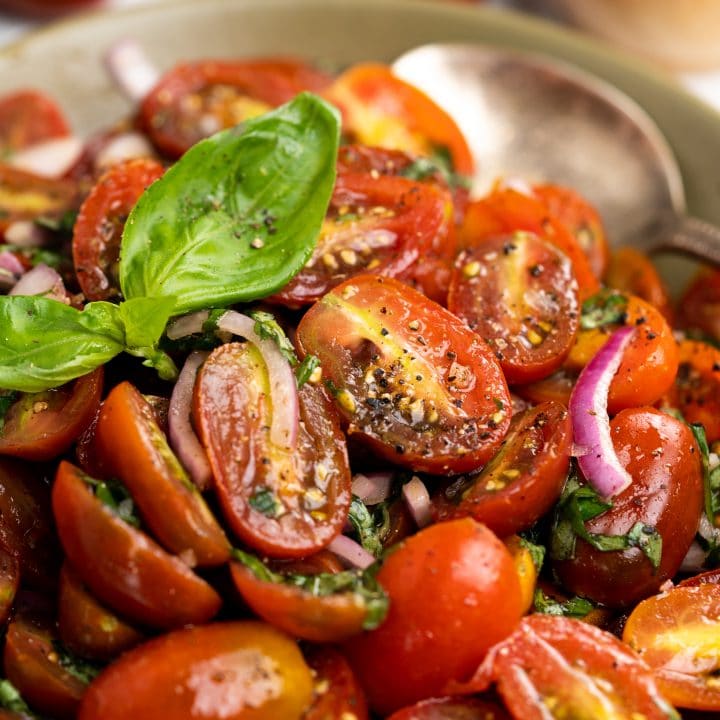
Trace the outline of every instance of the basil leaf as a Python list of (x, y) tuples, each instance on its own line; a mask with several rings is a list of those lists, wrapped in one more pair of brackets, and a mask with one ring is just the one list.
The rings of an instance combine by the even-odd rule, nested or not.
[(120, 282), (124, 298), (176, 296), (174, 314), (265, 297), (282, 288), (310, 258), (322, 225), (334, 185), (340, 121), (336, 110), (317, 97), (305, 92), (282, 107), (198, 143), (143, 194), (128, 218), (123, 234), (120, 265)]
[(89, 303), (84, 310), (80, 311), (55, 300), (40, 297), (4, 296), (0, 298), (0, 327), (4, 328), (0, 336), (0, 387), (27, 392), (37, 392), (55, 387), (88, 373), (120, 353), (125, 347), (124, 328), (116, 305), (104, 302)]
[(318, 357), (314, 355), (307, 355), (298, 366), (295, 370), (296, 382), (298, 389), (302, 387), (305, 383), (309, 381), (315, 371), (320, 365), (320, 361)]
[(534, 595), (534, 608), (536, 612), (550, 615), (582, 618), (588, 615), (594, 608), (593, 603), (587, 599), (575, 596), (565, 601), (559, 602), (547, 596), (541, 588), (537, 588)]
[(436, 146), (429, 157), (419, 157), (400, 171), (400, 175), (411, 180), (422, 181), (439, 174), (451, 189), (459, 188), (471, 189), (472, 179), (455, 172), (450, 151), (446, 146)]
[(140, 519), (137, 513), (133, 499), (124, 485), (118, 480), (109, 479), (104, 481), (95, 479), (86, 474), (82, 474), (83, 481), (93, 489), (95, 497), (99, 500), (121, 519), (127, 523), (135, 527), (140, 527)]
[(78, 215), (78, 210), (68, 210), (58, 217), (48, 216), (41, 216), (36, 218), (34, 222), (37, 226), (59, 233), (66, 235), (71, 235)]
[(694, 423), (689, 426), (700, 449), (703, 476), (705, 507), (705, 513), (707, 517), (713, 525), (717, 526), (720, 518), (720, 466), (710, 469), (709, 460), (709, 447), (707, 441), (705, 429), (702, 424)]
[(298, 364), (298, 359), (292, 344), (272, 314), (264, 311), (252, 311), (247, 314), (255, 321), (254, 330), (261, 339), (268, 339), (274, 342), (278, 347), (283, 357), (293, 366)]
[(29, 707), (13, 684), (8, 679), (0, 679), (0, 708), (23, 714), (29, 716), (31, 712)]
[(383, 547), (374, 518), (364, 503), (357, 497), (353, 496), (349, 511), (348, 519), (358, 537), (361, 546), (375, 557), (380, 557), (383, 551)]
[(100, 672), (102, 668), (98, 665), (88, 661), (75, 655), (66, 649), (61, 643), (57, 641), (53, 643), (53, 648), (57, 656), (57, 663), (71, 675), (85, 684), (89, 684)]
[(267, 517), (272, 518), (276, 518), (283, 507), (272, 489), (267, 487), (263, 487), (258, 489), (248, 498), (248, 503), (251, 508)]
[(627, 316), (626, 312), (628, 300), (624, 294), (613, 291), (603, 290), (583, 302), (580, 320), (581, 329), (592, 329), (611, 324), (624, 323)]
[(527, 549), (530, 554), (533, 564), (538, 574), (539, 574), (543, 564), (546, 552), (546, 548), (542, 545), (537, 544), (520, 535), (520, 544)]

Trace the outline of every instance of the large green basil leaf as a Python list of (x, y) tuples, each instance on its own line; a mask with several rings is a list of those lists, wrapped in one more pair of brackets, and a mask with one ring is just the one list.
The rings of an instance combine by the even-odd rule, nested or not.
[(113, 358), (125, 348), (124, 330), (117, 306), (106, 302), (90, 303), (82, 312), (55, 300), (41, 297), (5, 296), (0, 298), (0, 388), (29, 392), (37, 392), (60, 385), (87, 373)]
[(282, 288), (308, 260), (315, 246), (333, 189), (339, 133), (339, 117), (337, 111), (317, 97), (305, 92), (276, 110), (198, 143), (142, 195), (125, 226), (121, 248), (120, 283), (125, 298), (176, 296), (174, 314), (262, 298)]

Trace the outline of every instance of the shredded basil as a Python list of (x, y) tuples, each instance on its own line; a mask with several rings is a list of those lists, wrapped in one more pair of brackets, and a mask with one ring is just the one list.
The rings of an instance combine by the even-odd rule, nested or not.
[(5, 679), (0, 679), (0, 707), (10, 711), (23, 714), (27, 716), (31, 716), (31, 712), (26, 702), (24, 701), (19, 692), (9, 680)]
[(307, 355), (295, 369), (296, 381), (298, 389), (302, 387), (305, 383), (309, 381), (315, 371), (320, 365), (320, 361), (318, 357), (314, 355)]
[(136, 510), (134, 502), (126, 488), (119, 480), (112, 479), (108, 480), (98, 480), (82, 473), (82, 480), (93, 489), (95, 497), (99, 500), (121, 519), (127, 523), (135, 527), (140, 527), (140, 520)]
[(543, 545), (537, 544), (521, 536), (520, 539), (520, 544), (529, 552), (537, 573), (539, 574), (543, 565), (546, 553), (546, 549)]
[(373, 513), (371, 513), (365, 504), (357, 497), (353, 496), (350, 507), (348, 518), (362, 547), (369, 552), (376, 558), (380, 557), (383, 551), (383, 546)]
[(450, 188), (471, 189), (472, 179), (455, 172), (449, 147), (441, 146), (435, 146), (429, 157), (419, 157), (400, 171), (400, 175), (411, 180), (423, 181), (437, 174), (441, 176)]
[(705, 513), (707, 517), (713, 525), (717, 526), (720, 519), (720, 465), (710, 470), (709, 459), (709, 447), (707, 442), (706, 433), (703, 425), (695, 423), (690, 425), (692, 431), (700, 450), (703, 475), (705, 506)]
[(58, 217), (48, 216), (41, 216), (35, 219), (35, 224), (40, 227), (65, 235), (72, 234), (78, 214), (77, 210), (68, 210)]
[(582, 618), (588, 615), (595, 607), (593, 603), (587, 599), (575, 596), (567, 600), (560, 602), (548, 597), (541, 588), (536, 588), (534, 595), (534, 608), (536, 612), (544, 614), (577, 618)]
[(252, 509), (270, 518), (276, 518), (283, 507), (272, 489), (267, 487), (263, 487), (257, 489), (249, 498), (248, 503)]
[(627, 308), (628, 300), (626, 295), (615, 291), (603, 290), (584, 301), (582, 305), (580, 325), (583, 330), (592, 329), (611, 324), (625, 323), (627, 315)]
[(54, 650), (58, 658), (58, 664), (70, 674), (85, 684), (89, 684), (101, 671), (101, 667), (75, 655), (69, 651), (59, 642), (55, 641), (53, 645)]
[(254, 330), (260, 338), (273, 341), (278, 347), (284, 358), (293, 366), (298, 364), (298, 359), (292, 344), (272, 314), (264, 311), (252, 311), (247, 314), (255, 321)]

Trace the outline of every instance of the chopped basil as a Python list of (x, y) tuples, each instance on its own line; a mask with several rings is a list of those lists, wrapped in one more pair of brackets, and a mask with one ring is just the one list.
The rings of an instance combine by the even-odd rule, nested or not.
[(546, 552), (546, 548), (542, 545), (537, 544), (521, 536), (520, 539), (520, 544), (529, 552), (537, 573), (539, 573), (543, 564)]
[(360, 543), (364, 549), (371, 553), (376, 558), (380, 557), (383, 551), (383, 547), (374, 516), (360, 499), (354, 496), (351, 502), (348, 519), (352, 525)]
[(560, 602), (548, 597), (541, 588), (536, 588), (534, 595), (534, 608), (536, 612), (544, 614), (577, 618), (582, 618), (588, 615), (594, 608), (593, 603), (587, 599), (575, 596), (567, 600)]
[(307, 355), (296, 368), (295, 371), (296, 381), (298, 389), (302, 387), (312, 376), (315, 371), (320, 365), (320, 361), (318, 357), (314, 355)]
[(471, 179), (455, 172), (450, 151), (446, 146), (436, 146), (429, 157), (419, 157), (400, 171), (400, 175), (411, 180), (423, 181), (437, 174), (441, 176), (448, 186), (453, 189), (458, 188), (469, 189), (472, 183)]
[(19, 396), (18, 392), (10, 390), (0, 390), (0, 433), (1, 435), (4, 427), (5, 419), (8, 412)]
[(592, 329), (611, 324), (624, 323), (627, 316), (626, 312), (628, 301), (626, 295), (613, 291), (603, 290), (583, 302), (580, 321), (581, 329)]
[(68, 210), (59, 217), (47, 216), (41, 216), (35, 219), (35, 224), (40, 227), (66, 235), (72, 234), (78, 214), (77, 210)]
[(247, 314), (255, 321), (254, 330), (261, 339), (266, 339), (275, 342), (284, 358), (293, 366), (298, 363), (298, 359), (292, 344), (272, 314), (264, 311), (252, 311)]
[(9, 680), (5, 679), (0, 679), (0, 708), (30, 716), (31, 712), (28, 706), (21, 696), (19, 692)]
[(700, 450), (703, 474), (705, 506), (705, 513), (712, 524), (717, 526), (720, 519), (720, 465), (710, 470), (709, 457), (709, 449), (704, 426), (700, 424), (691, 424), (690, 427), (692, 431)]
[(53, 645), (54, 650), (57, 655), (59, 665), (70, 674), (85, 684), (89, 684), (101, 671), (101, 667), (75, 655), (70, 652), (60, 643), (56, 641)]
[(272, 489), (267, 487), (263, 487), (256, 490), (249, 498), (248, 503), (252, 509), (270, 518), (276, 518), (283, 507)]
[(124, 521), (135, 527), (140, 527), (140, 520), (137, 514), (134, 502), (126, 488), (119, 480), (107, 480), (103, 481), (92, 478), (90, 476), (83, 474), (82, 478), (86, 484), (92, 487), (95, 497), (110, 509), (116, 515)]

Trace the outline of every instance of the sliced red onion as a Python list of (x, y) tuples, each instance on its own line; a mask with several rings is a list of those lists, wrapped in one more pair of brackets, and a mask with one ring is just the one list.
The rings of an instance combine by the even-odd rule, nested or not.
[(105, 62), (108, 69), (121, 91), (132, 101), (141, 101), (157, 83), (161, 74), (154, 64), (150, 62), (141, 45), (133, 40), (125, 39), (115, 44), (107, 53), (105, 57)]
[(66, 292), (63, 281), (59, 274), (52, 268), (41, 262), (31, 270), (23, 275), (9, 292), (9, 295), (28, 296), (42, 296), (57, 300), (61, 302), (68, 302), (67, 292)]
[(102, 171), (117, 163), (135, 158), (154, 157), (155, 153), (148, 139), (139, 132), (126, 132), (118, 135), (111, 139), (97, 154), (94, 161), (96, 170)]
[(359, 473), (354, 475), (352, 482), (352, 494), (357, 497), (366, 505), (374, 505), (382, 502), (388, 497), (393, 479), (393, 472), (376, 472), (378, 473), (363, 474)]
[(32, 145), (13, 154), (8, 161), (15, 168), (47, 178), (59, 178), (72, 168), (79, 159), (83, 149), (83, 143), (78, 137), (68, 136), (50, 140)]
[(634, 333), (634, 328), (627, 326), (615, 331), (604, 345), (581, 372), (571, 395), (569, 405), (576, 454), (579, 466), (584, 476), (603, 498), (609, 498), (619, 493), (631, 484), (632, 478), (620, 462), (611, 440), (607, 403), (609, 387), (620, 365), (624, 352)]
[(17, 278), (21, 277), (25, 272), (25, 268), (18, 258), (11, 251), (4, 250), (0, 252), (0, 268), (12, 274)]
[(167, 337), (171, 340), (176, 340), (194, 334), (202, 332), (204, 324), (209, 317), (209, 311), (199, 311), (197, 312), (182, 316), (176, 319), (169, 324), (166, 330)]
[(197, 351), (190, 354), (184, 364), (171, 395), (168, 413), (169, 435), (170, 444), (183, 465), (187, 470), (196, 486), (203, 492), (210, 487), (212, 476), (212, 471), (205, 451), (194, 431), (190, 419), (195, 379), (199, 368), (207, 357), (209, 353)]
[(24, 248), (31, 248), (44, 247), (48, 241), (48, 234), (46, 230), (33, 221), (27, 220), (18, 220), (9, 224), (5, 230), (4, 235), (5, 241), (9, 244)]
[(361, 546), (359, 543), (344, 535), (339, 535), (332, 540), (327, 549), (334, 553), (350, 566), (364, 570), (375, 562), (375, 557)]
[(411, 514), (419, 528), (424, 528), (432, 522), (430, 496), (424, 483), (415, 475), (410, 481), (403, 486), (402, 491), (403, 497)]
[(703, 571), (706, 558), (706, 553), (697, 541), (693, 541), (690, 546), (683, 560), (679, 572), (691, 574), (697, 574)]
[(274, 341), (260, 338), (255, 331), (255, 322), (252, 318), (234, 311), (228, 311), (219, 318), (217, 325), (219, 329), (245, 338), (257, 346), (267, 367), (269, 377), (271, 401), (273, 409), (270, 436), (271, 441), (278, 446), (291, 450), (296, 449), (299, 421), (299, 404), (297, 386), (293, 369)]

